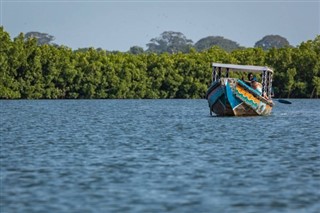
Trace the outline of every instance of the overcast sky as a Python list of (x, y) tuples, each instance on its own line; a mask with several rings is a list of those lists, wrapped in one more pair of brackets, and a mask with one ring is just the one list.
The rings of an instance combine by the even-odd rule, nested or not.
[(1, 0), (1, 23), (12, 38), (16, 36), (21, 32), (26, 33), (32, 31), (47, 33), (55, 37), (55, 43), (68, 46), (74, 49), (85, 47), (92, 47), (113, 50), (127, 51), (133, 46), (140, 46), (146, 49), (146, 45), (152, 38), (159, 37), (162, 32), (167, 31), (181, 32), (195, 43), (202, 38), (209, 36), (221, 36), (234, 41), (245, 47), (253, 47), (255, 43), (266, 35), (280, 35), (288, 39), (289, 43), (295, 46), (306, 40), (313, 39), (320, 34), (320, 0), (307, 1), (281, 0), (257, 0), (209, 1), (185, 1), (177, 0), (173, 1), (149, 0), (132, 1), (84, 0)]

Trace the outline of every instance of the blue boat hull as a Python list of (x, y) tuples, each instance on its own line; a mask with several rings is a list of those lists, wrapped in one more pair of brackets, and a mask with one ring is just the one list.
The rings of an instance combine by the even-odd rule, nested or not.
[(208, 102), (210, 110), (210, 114), (215, 114), (219, 116), (247, 116), (268, 115), (271, 113), (273, 105), (272, 101), (264, 99), (259, 92), (246, 85), (244, 82), (238, 79), (230, 78), (222, 78), (217, 81), (213, 82), (211, 86), (208, 89), (206, 95)]

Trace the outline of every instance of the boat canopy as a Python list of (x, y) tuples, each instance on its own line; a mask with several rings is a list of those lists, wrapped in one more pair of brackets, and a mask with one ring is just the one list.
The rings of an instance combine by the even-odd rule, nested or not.
[(245, 65), (226, 64), (219, 63), (212, 63), (212, 67), (221, 68), (228, 68), (234, 71), (239, 71), (246, 72), (250, 71), (251, 72), (258, 72), (260, 73), (264, 71), (269, 71), (267, 72), (273, 73), (273, 70), (265, 66), (261, 66)]

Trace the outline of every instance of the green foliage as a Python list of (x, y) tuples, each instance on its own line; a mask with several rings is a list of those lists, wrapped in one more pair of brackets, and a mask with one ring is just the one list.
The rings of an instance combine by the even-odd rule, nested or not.
[(314, 88), (312, 92), (310, 97), (312, 97), (310, 98), (314, 97), (318, 98), (320, 94), (320, 77), (316, 76), (314, 76), (312, 80), (312, 85), (313, 83)]
[[(164, 42), (165, 45), (153, 52), (144, 52), (142, 48), (132, 47), (128, 53), (116, 52), (107, 52), (100, 49), (89, 48), (79, 49), (75, 51), (67, 47), (44, 44), (39, 46), (38, 40), (32, 37), (27, 38), (22, 34), (11, 40), (9, 34), (0, 26), (0, 99), (7, 99), (69, 99), (82, 98), (86, 99), (97, 98), (119, 98), (123, 99), (130, 98), (203, 98), (211, 81), (211, 62), (259, 65), (266, 65), (274, 68), (274, 89), (277, 97), (292, 97), (297, 98), (312, 97), (319, 98), (320, 90), (320, 37), (318, 36), (312, 41), (306, 41), (295, 47), (272, 48), (265, 52), (262, 48), (255, 48), (237, 49), (231, 52), (226, 51), (220, 47), (214, 46), (199, 52), (194, 48), (190, 48), (191, 41), (187, 39), (181, 34), (173, 32), (168, 32), (160, 39), (154, 41), (159, 43)], [(241, 77), (240, 73), (232, 73), (233, 77)]]
[(17, 82), (16, 75), (16, 71), (12, 68), (11, 61), (14, 56), (12, 53), (13, 49), (13, 44), (8, 33), (4, 31), (3, 27), (0, 27), (0, 44), (1, 42), (0, 49), (0, 97), (4, 99), (11, 99), (20, 98), (21, 96), (19, 90), (19, 83)]
[[(267, 53), (265, 59), (266, 64), (274, 69), (274, 79), (273, 83), (274, 89), (275, 94), (280, 97), (288, 97), (290, 96), (289, 92), (289, 88), (291, 93), (292, 86), (291, 86), (285, 84), (291, 84), (291, 81), (287, 79), (290, 75), (286, 72), (288, 72), (290, 68), (294, 68), (293, 63), (293, 59), (292, 57), (294, 50), (293, 48), (283, 48), (279, 49), (271, 48)], [(291, 76), (293, 73), (292, 71)]]

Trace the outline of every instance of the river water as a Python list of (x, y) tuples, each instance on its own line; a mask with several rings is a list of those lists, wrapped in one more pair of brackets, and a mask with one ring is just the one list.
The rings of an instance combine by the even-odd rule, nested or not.
[(10, 100), (0, 100), (1, 118), (0, 187), (0, 212), (10, 213), (15, 212), (140, 212), (283, 212), (320, 212), (320, 100), (291, 100), (291, 105), (277, 103), (270, 117), (210, 117), (207, 100)]

